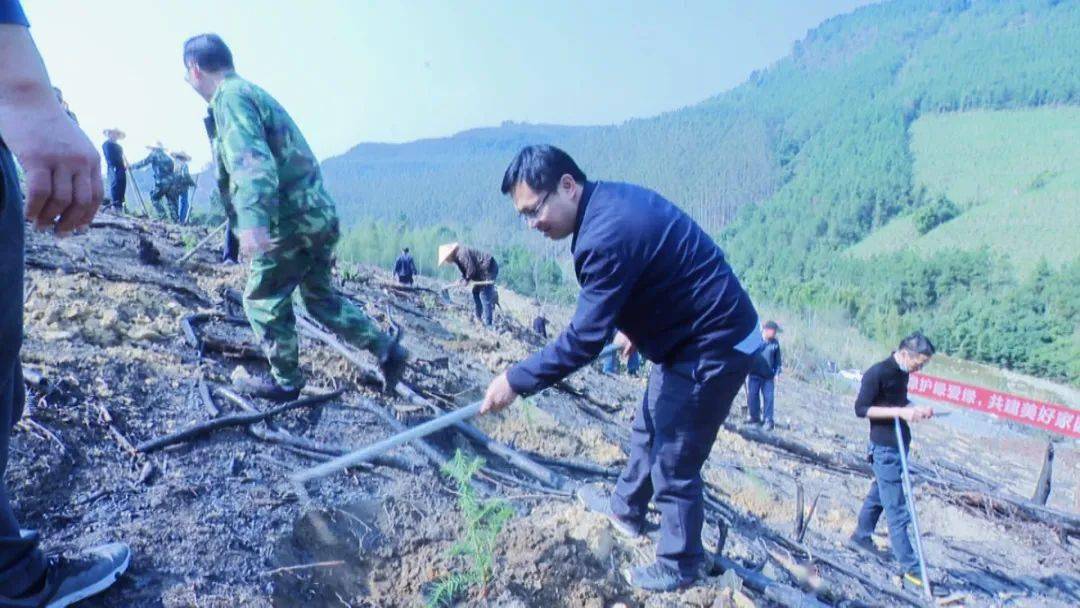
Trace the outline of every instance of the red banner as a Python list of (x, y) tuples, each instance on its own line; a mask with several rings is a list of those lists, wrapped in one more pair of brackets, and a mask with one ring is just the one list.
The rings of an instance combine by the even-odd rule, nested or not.
[(1036, 401), (1009, 394), (918, 373), (911, 373), (909, 378), (908, 389), (909, 394), (954, 404), (1071, 437), (1080, 438), (1080, 411), (1063, 405)]

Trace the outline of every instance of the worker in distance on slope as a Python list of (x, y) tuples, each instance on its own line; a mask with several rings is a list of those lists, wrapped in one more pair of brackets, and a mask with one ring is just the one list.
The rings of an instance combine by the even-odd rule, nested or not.
[(494, 308), (498, 301), (495, 283), (500, 269), (494, 257), (489, 253), (461, 245), (456, 242), (440, 245), (438, 252), (438, 264), (454, 263), (462, 275), (461, 284), (471, 284), (476, 318), (488, 326), (492, 325)]

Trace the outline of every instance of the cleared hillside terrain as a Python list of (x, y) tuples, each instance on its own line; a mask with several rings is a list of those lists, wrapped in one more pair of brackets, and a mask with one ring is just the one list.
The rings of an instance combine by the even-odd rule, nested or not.
[[(655, 539), (624, 540), (598, 515), (586, 512), (571, 494), (582, 483), (610, 484), (625, 459), (631, 417), (640, 401), (645, 379), (601, 374), (593, 366), (527, 401), (474, 422), (490, 441), (447, 428), (423, 445), (400, 446), (385, 459), (313, 482), (301, 493), (287, 476), (350, 449), (366, 446), (478, 398), (492, 377), (542, 344), (526, 327), (535, 309), (528, 301), (505, 289), (494, 329), (475, 325), (467, 292), (442, 299), (427, 276), (412, 290), (393, 285), (388, 275), (366, 267), (337, 286), (381, 323), (400, 322), (414, 359), (404, 377), (410, 392), (381, 395), (370, 354), (337, 350), (308, 329), (301, 334), (301, 364), (309, 380), (306, 395), (330, 393), (331, 399), (257, 423), (224, 428), (156, 452), (135, 446), (197, 424), (271, 405), (229, 396), (231, 378), (267, 371), (265, 362), (229, 293), (245, 284), (243, 267), (219, 265), (215, 252), (202, 251), (184, 268), (173, 263), (204, 230), (102, 214), (88, 233), (61, 242), (43, 233), (29, 232), (25, 342), (21, 357), (28, 376), (28, 411), (12, 437), (9, 484), (22, 525), (42, 532), (46, 550), (76, 549), (116, 538), (130, 543), (135, 554), (129, 571), (107, 592), (84, 603), (87, 608), (388, 607), (422, 606), (435, 584), (470, 564), (451, 550), (471, 530), (459, 502), (460, 488), (440, 472), (439, 461), (460, 452), (487, 461), (473, 482), (484, 500), (503, 500), (514, 512), (493, 543), (491, 579), (458, 594), (459, 606), (609, 608), (619, 601), (631, 607), (738, 606), (918, 606), (920, 599), (900, 591), (884, 533), (873, 539), (880, 550), (870, 556), (844, 546), (871, 478), (864, 458), (868, 423), (855, 417), (849, 388), (830, 389), (798, 343), (820, 346), (825, 338), (812, 324), (784, 336), (791, 346), (777, 390), (777, 429), (766, 435), (747, 424), (741, 395), (703, 470), (708, 496), (705, 544), (714, 551), (721, 521), (731, 528), (722, 554), (738, 567), (679, 593), (647, 594), (630, 589), (620, 571), (652, 559)], [(1080, 486), (1072, 475), (1080, 461), (1075, 444), (1059, 443), (1049, 507), (1029, 503), (1047, 436), (969, 411), (955, 410), (951, 416), (917, 426), (912, 453), (918, 504), (933, 578), (950, 586), (954, 606), (1075, 606), (1080, 600), (1080, 517), (1074, 514)], [(532, 458), (555, 476), (532, 477), (486, 445)], [(801, 493), (804, 511), (817, 504), (801, 539), (793, 529)], [(551, 306), (552, 331), (561, 329), (570, 311)], [(159, 251), (157, 262), (138, 252)], [(759, 591), (764, 576), (772, 591)]]
[(944, 249), (978, 250), (983, 247), (1008, 258), (1022, 276), (1029, 276), (1042, 257), (1055, 268), (1076, 258), (1080, 249), (1080, 107), (1052, 107), (1003, 111), (979, 110), (970, 112), (929, 114), (918, 119), (910, 127), (915, 186), (926, 190), (928, 196), (946, 195), (961, 208), (962, 214), (920, 236), (910, 215), (897, 218), (850, 249), (851, 256), (866, 258), (877, 254), (908, 250), (926, 257)]

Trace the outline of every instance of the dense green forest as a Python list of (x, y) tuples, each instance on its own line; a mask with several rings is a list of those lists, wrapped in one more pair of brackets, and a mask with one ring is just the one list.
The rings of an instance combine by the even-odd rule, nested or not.
[[(497, 190), (502, 172), (514, 152), (526, 143), (551, 142), (570, 151), (591, 177), (639, 182), (666, 194), (716, 234), (754, 298), (791, 307), (842, 308), (868, 334), (889, 344), (911, 327), (927, 328), (946, 352), (1080, 384), (1080, 333), (1076, 308), (1077, 260), (1038, 264), (1033, 273), (1019, 273), (1007, 253), (941, 245), (932, 256), (917, 256), (902, 247), (870, 257), (845, 255), (846, 251), (896, 219), (909, 216), (932, 236), (969, 202), (952, 200), (917, 184), (910, 141), (912, 124), (921, 117), (944, 113), (1080, 104), (1080, 3), (1045, 0), (897, 0), (869, 6), (824, 22), (794, 45), (791, 54), (736, 88), (691, 107), (617, 125), (592, 127), (510, 124), (400, 145), (364, 144), (324, 163), (327, 183), (350, 226), (366, 218), (389, 226), (400, 220), (412, 230), (440, 224), (468, 232), (473, 243), (494, 249), (518, 246), (534, 275), (551, 251), (527, 234)], [(1080, 231), (1080, 204), (1074, 199), (1059, 222), (1062, 230)], [(533, 289), (547, 290), (548, 282), (532, 280)]]

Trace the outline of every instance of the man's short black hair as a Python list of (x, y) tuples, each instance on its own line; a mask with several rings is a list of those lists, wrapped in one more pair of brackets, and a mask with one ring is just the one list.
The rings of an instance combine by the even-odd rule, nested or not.
[(403, 250), (403, 252), (407, 254), (408, 252), (409, 254), (410, 250), (408, 247), (404, 247)]
[(517, 183), (524, 182), (535, 192), (542, 193), (554, 191), (563, 175), (569, 174), (577, 182), (583, 184), (586, 180), (586, 175), (565, 151), (550, 145), (531, 145), (522, 149), (511, 162), (504, 175), (501, 188), (502, 194), (510, 194)]
[(216, 34), (210, 33), (191, 37), (184, 43), (183, 52), (184, 66), (197, 65), (202, 71), (215, 72), (234, 69), (232, 53), (221, 37)]
[(927, 337), (918, 331), (902, 339), (898, 350), (905, 350), (909, 352), (929, 357), (935, 354), (935, 347)]

